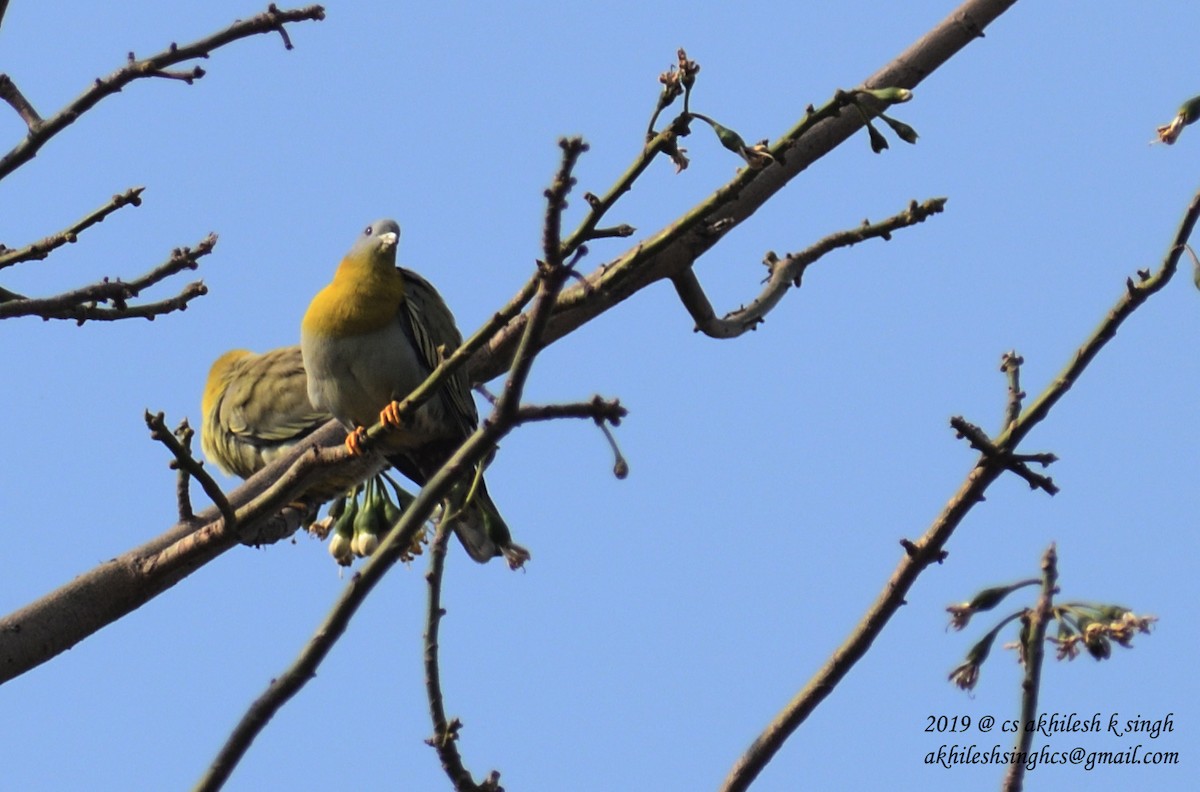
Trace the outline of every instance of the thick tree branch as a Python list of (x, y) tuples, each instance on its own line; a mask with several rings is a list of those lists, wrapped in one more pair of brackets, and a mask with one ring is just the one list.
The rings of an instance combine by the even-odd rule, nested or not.
[(263, 536), (265, 540), (291, 534), (299, 525), (302, 515), (283, 507), (301, 498), (314, 483), (334, 478), (341, 480), (365, 479), (386, 465), (376, 456), (349, 458), (342, 447), (346, 431), (334, 420), (309, 437), (312, 444), (302, 444), (286, 457), (276, 460), (227, 496), (238, 522), (238, 535), (222, 530), (222, 518), (215, 506), (203, 510), (190, 521), (181, 521), (160, 536), (80, 575), (54, 591), (0, 619), (0, 685), (50, 659), (157, 596), (246, 537)]
[(720, 339), (735, 338), (756, 327), (781, 300), (789, 287), (799, 287), (807, 267), (835, 249), (852, 246), (871, 238), (889, 239), (893, 231), (920, 223), (932, 215), (943, 211), (946, 198), (934, 198), (919, 204), (914, 200), (905, 211), (878, 223), (864, 222), (860, 227), (831, 234), (803, 251), (787, 255), (780, 259), (770, 252), (764, 260), (769, 272), (766, 287), (750, 304), (718, 319), (700, 284), (693, 267), (688, 267), (671, 277), (681, 301), (695, 320), (695, 331)]
[(1200, 191), (1192, 199), (1161, 266), (1155, 274), (1140, 273), (1138, 282), (1128, 279), (1125, 292), (1098, 327), (1073, 355), (1070, 363), (1017, 419), (991, 440), (995, 453), (983, 452), (960, 487), (924, 535), (915, 541), (903, 540), (906, 551), (881, 593), (851, 634), (796, 696), (786, 705), (734, 765), (721, 788), (723, 792), (746, 789), (797, 728), (830, 693), (864, 654), (905, 600), (906, 595), (925, 568), (944, 559), (944, 545), (974, 505), (982, 500), (987, 489), (1007, 468), (1001, 456), (1014, 454), (1018, 443), (1043, 420), (1132, 313), (1170, 280), (1200, 215)]
[[(169, 71), (169, 67), (198, 58), (207, 58), (212, 51), (239, 39), (270, 32), (280, 32), (288, 49), (292, 46), (283, 25), (287, 23), (323, 20), (325, 11), (319, 4), (293, 10), (279, 10), (272, 3), (265, 12), (245, 20), (239, 20), (223, 30), (183, 46), (173, 43), (163, 51), (144, 59), (136, 60), (131, 52), (127, 64), (106, 77), (96, 79), (92, 85), (73, 101), (49, 118), (31, 125), (27, 136), (0, 159), (0, 180), (34, 158), (43, 145), (105, 98), (119, 92), (126, 86), (139, 79), (158, 77), (181, 79), (190, 82), (203, 76), (205, 72), (198, 65), (188, 72)], [(29, 123), (25, 112), (21, 116)]]
[(0, 244), (0, 269), (25, 261), (45, 259), (52, 251), (66, 244), (77, 242), (78, 234), (90, 227), (101, 222), (108, 216), (126, 205), (140, 206), (142, 202), (140, 197), (145, 188), (139, 186), (127, 190), (123, 193), (114, 195), (107, 203), (67, 228), (19, 249), (8, 249)]
[[(216, 790), (222, 786), (256, 737), (279, 709), (314, 676), (318, 667), (348, 626), (350, 620), (372, 589), (402, 556), (437, 506), (464, 475), (469, 475), (505, 435), (527, 421), (547, 420), (552, 417), (582, 417), (615, 422), (626, 414), (617, 402), (595, 399), (585, 404), (519, 409), (511, 419), (501, 419), (495, 410), (426, 484), (363, 567), (353, 578), (297, 659), (249, 708), (196, 788), (200, 790)], [(331, 461), (351, 459), (338, 439), (319, 437), (320, 444), (337, 443), (336, 447), (326, 447), (316, 455)], [(272, 470), (274, 474), (290, 461), (281, 459), (254, 477), (230, 497), (235, 503), (240, 493)], [(4, 634), (4, 623), (0, 621), (0, 639)], [(323, 436), (333, 423), (319, 431)], [(245, 522), (239, 509), (239, 520)]]
[[(83, 575), (0, 621), (0, 684), (49, 659), (146, 602), (237, 542), (234, 537), (209, 538), (220, 517), (214, 507), (196, 516), (201, 529), (190, 523), (177, 525), (162, 536)], [(554, 310), (539, 344), (561, 337), (649, 283), (686, 268), (716, 240), (699, 231), (697, 217), (707, 217), (710, 204), (705, 201), (679, 222), (689, 230), (666, 245), (657, 243), (673, 226), (642, 245), (648, 257), (631, 276), (607, 283), (604, 265), (577, 286), (562, 290), (555, 301)], [(301, 445), (228, 495), (244, 534), (259, 529), (276, 536), (287, 528), (279, 514), (261, 516), (250, 522), (243, 510), (274, 481), (290, 470), (302, 470), (316, 447), (335, 460), (310, 472), (313, 482), (291, 482), (277, 500), (277, 509), (304, 493), (308, 483), (371, 475), (370, 460), (337, 457), (346, 432), (332, 421)], [(863, 126), (856, 113), (841, 113), (809, 124), (796, 144), (786, 134), (776, 146), (786, 149), (786, 163), (739, 177), (750, 181), (736, 190), (723, 189), (728, 201), (713, 203), (714, 220), (741, 221), (800, 172)], [(915, 86), (974, 38), (1016, 0), (971, 0), (868, 81), (869, 85)], [(487, 382), (508, 369), (532, 312), (517, 315), (538, 286), (536, 280), (511, 302), (518, 306), (497, 337), (488, 336), (467, 363), (472, 382)], [(578, 235), (580, 244), (588, 238), (587, 232)], [(564, 256), (575, 238), (568, 237)]]
[[(570, 174), (578, 157), (587, 148), (578, 138), (562, 140), (563, 161), (552, 187), (547, 191), (548, 207), (545, 226), (545, 247), (551, 262), (538, 262), (537, 291), (529, 323), (504, 388), (491, 413), (425, 485), (350, 584), (294, 663), (251, 705), (195, 789), (212, 791), (222, 787), (257, 735), (280, 708), (303, 687), (344, 632), (350, 619), (373, 588), (401, 557), (434, 510), (464, 476), (469, 475), (493, 451), (498, 441), (522, 423), (518, 406), (532, 361), (541, 347), (537, 335), (544, 324), (538, 317), (548, 312), (567, 277), (568, 267), (560, 261), (557, 219), (573, 180)], [(452, 778), (458, 789), (473, 789), (477, 787), (459, 762)], [(319, 453), (335, 458), (348, 455), (344, 448)]]
[[(801, 172), (865, 126), (859, 112), (842, 112), (847, 94), (839, 91), (826, 107), (808, 114), (769, 148), (779, 165), (759, 170), (744, 168), (736, 177), (677, 220), (612, 261), (600, 266), (586, 277), (584, 283), (565, 289), (558, 299), (544, 338), (550, 344), (653, 282), (679, 274), (691, 266), (727, 233), (747, 218)], [(965, 46), (981, 36), (985, 28), (1017, 0), (968, 0), (947, 18), (863, 84), (868, 88), (900, 87), (912, 89)], [(487, 381), (504, 372), (529, 318), (524, 314), (517, 317), (470, 361), (469, 370), (473, 381)]]

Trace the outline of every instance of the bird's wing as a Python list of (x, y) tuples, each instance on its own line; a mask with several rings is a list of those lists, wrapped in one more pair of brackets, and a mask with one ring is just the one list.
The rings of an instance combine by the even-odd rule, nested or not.
[[(418, 354), (431, 372), (443, 358), (452, 354), (463, 341), (451, 312), (435, 288), (419, 275), (407, 269), (399, 268), (405, 280), (405, 312)], [(460, 425), (463, 437), (473, 431), (478, 423), (478, 413), (464, 369), (460, 366), (449, 378), (442, 389), (441, 396), (449, 412)]]
[(312, 406), (307, 395), (306, 375), (299, 346), (275, 349), (249, 362), (258, 370), (252, 376), (248, 371), (232, 380), (218, 407), (220, 423), (241, 441), (257, 446), (264, 446), (298, 440), (330, 420), (330, 414)]

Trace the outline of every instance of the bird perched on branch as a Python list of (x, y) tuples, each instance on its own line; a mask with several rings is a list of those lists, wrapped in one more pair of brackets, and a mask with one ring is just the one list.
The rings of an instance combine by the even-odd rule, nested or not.
[(260, 355), (244, 349), (232, 350), (219, 357), (211, 366), (202, 401), (201, 444), (205, 455), (227, 474), (247, 478), (277, 458), (332, 418), (330, 412), (312, 406), (307, 394), (307, 379), (299, 346), (293, 346), (274, 350)]
[[(383, 445), (389, 461), (415, 483), (423, 485), (478, 426), (478, 415), (466, 375), (459, 369), (401, 425), (390, 407), (420, 385), (444, 356), (450, 355), (463, 341), (451, 313), (435, 288), (417, 274), (395, 266), (400, 227), (394, 220), (384, 219), (369, 225), (339, 264), (331, 283), (315, 295), (302, 321), (301, 343), (309, 398), (314, 406), (329, 411), (348, 428), (347, 447), (360, 454), (364, 428), (382, 420), (394, 429)], [(513, 543), (508, 528), (489, 495), (479, 469), (476, 476), (458, 483), (447, 500), (453, 529), (470, 556), (481, 564), (502, 554), (514, 569), (530, 557), (525, 549)]]
[[(224, 353), (211, 367), (202, 402), (201, 443), (205, 455), (227, 474), (247, 479), (334, 418), (328, 411), (312, 406), (307, 391), (307, 378), (299, 345), (258, 354), (240, 349)], [(328, 550), (341, 565), (349, 565), (355, 556), (370, 556), (387, 530), (414, 497), (382, 474), (371, 477), (363, 487), (356, 477), (325, 479), (315, 484), (293, 505), (308, 513), (304, 525), (322, 540), (332, 531)], [(333, 499), (327, 519), (314, 522), (321, 503)], [(421, 553), (422, 533), (408, 551), (409, 556)], [(364, 497), (361, 508), (357, 500), (360, 491)], [(392, 484), (393, 499), (384, 481)]]

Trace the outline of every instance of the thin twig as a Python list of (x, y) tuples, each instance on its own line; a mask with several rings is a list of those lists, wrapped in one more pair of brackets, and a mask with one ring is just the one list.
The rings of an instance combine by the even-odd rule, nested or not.
[[(0, 619), (0, 684), (52, 659), (155, 597), (238, 542), (231, 536), (219, 541), (193, 539), (207, 526), (217, 525), (221, 519), (214, 506), (197, 515), (203, 526), (177, 524), (158, 537), (84, 573)], [(650, 284), (690, 265), (721, 238), (709, 230), (716, 222), (724, 233), (745, 219), (804, 170), (861, 129), (861, 123), (850, 113), (826, 115), (788, 149), (784, 166), (742, 174), (616, 262), (602, 264), (580, 284), (562, 291), (542, 338), (543, 344), (561, 338)], [(258, 531), (287, 536), (286, 504), (327, 481), (361, 475), (364, 479), (373, 465), (383, 464), (375, 458), (349, 458), (344, 452), (345, 429), (332, 420), (304, 443), (274, 462), (228, 495), (237, 512), (243, 536)], [(969, 0), (868, 78), (865, 85), (915, 87), (973, 41), (1016, 0)], [(489, 337), (466, 364), (471, 382), (487, 382), (508, 370), (530, 315), (517, 312), (496, 335)], [(276, 501), (254, 502), (267, 511), (247, 512), (244, 506), (285, 473), (291, 488), (278, 493)], [(314, 447), (329, 448), (331, 457), (312, 455)], [(626, 260), (637, 265), (624, 269)]]
[[(736, 176), (676, 219), (612, 261), (605, 262), (586, 276), (585, 282), (562, 291), (543, 337), (550, 344), (654, 282), (673, 277), (684, 271), (807, 168), (864, 127), (860, 114), (841, 112), (852, 102), (866, 103), (869, 98), (859, 92), (864, 89), (914, 88), (969, 43), (981, 37), (985, 28), (1017, 0), (968, 0), (863, 83), (863, 89), (835, 92), (833, 98), (820, 108), (809, 107), (801, 120), (767, 149), (770, 155), (781, 167), (741, 169)], [(528, 318), (525, 314), (517, 317), (470, 362), (469, 369), (472, 380), (488, 380), (500, 374), (511, 360)], [(608, 206), (597, 198), (596, 205)], [(577, 241), (586, 241), (586, 232)]]
[(107, 216), (127, 205), (140, 206), (142, 202), (140, 197), (145, 188), (140, 186), (128, 189), (123, 193), (114, 195), (107, 203), (69, 227), (19, 249), (8, 249), (0, 250), (0, 269), (25, 261), (45, 259), (53, 250), (66, 244), (76, 242), (79, 233), (88, 228), (103, 221)]
[[(177, 510), (180, 522), (190, 522), (194, 520), (195, 516), (190, 494), (190, 484), (192, 476), (187, 466), (173, 462), (172, 467), (178, 471), (176, 487)], [(174, 431), (174, 435), (187, 455), (191, 458), (192, 448), (191, 443), (194, 436), (194, 431), (185, 417)]]
[[(638, 153), (633, 162), (602, 197), (587, 192), (584, 197), (590, 208), (588, 213), (580, 224), (561, 244), (561, 256), (566, 259), (589, 240), (611, 236), (627, 236), (623, 233), (615, 234), (597, 231), (598, 224), (621, 197), (632, 188), (633, 184), (646, 170), (658, 154), (666, 150), (668, 146), (677, 136), (677, 132), (672, 125), (650, 139)], [(620, 225), (616, 228), (623, 230), (629, 226)]]
[(1041, 489), (1051, 495), (1057, 494), (1060, 490), (1050, 477), (1040, 475), (1029, 469), (1026, 463), (1032, 461), (1045, 467), (1058, 460), (1055, 455), (1046, 453), (1018, 455), (999, 449), (982, 429), (959, 416), (950, 418), (950, 423), (959, 437), (967, 439), (972, 447), (997, 464), (1026, 480), (1031, 489)]
[(1015, 350), (1003, 354), (1000, 369), (1006, 374), (1008, 381), (1008, 398), (1006, 404), (1003, 422), (1001, 429), (1006, 429), (1013, 425), (1020, 415), (1022, 403), (1026, 394), (1020, 389), (1020, 367), (1024, 361)]
[[(1024, 636), (1021, 652), (1025, 669), (1025, 674), (1022, 684), (1022, 703), (1019, 724), (1027, 724), (1036, 722), (1046, 631), (1052, 617), (1054, 596), (1057, 591), (1058, 572), (1056, 547), (1053, 542), (1045, 552), (1041, 562), (1042, 578), (1041, 593), (1036, 607), (1027, 613), (1029, 624)], [(1026, 766), (1025, 761), (1014, 761), (1009, 764), (1002, 787), (1005, 792), (1018, 792), (1022, 789)], [(1027, 756), (1032, 744), (1034, 730), (1023, 728), (1018, 730), (1015, 747), (1016, 755)]]
[[(508, 380), (493, 410), (493, 417), (506, 421), (515, 421), (517, 409), (535, 357), (541, 346), (541, 340), (555, 301), (572, 269), (572, 265), (564, 263), (567, 247), (562, 243), (560, 235), (561, 214), (566, 206), (566, 198), (575, 181), (571, 174), (578, 159), (588, 148), (580, 137), (560, 139), (562, 158), (558, 172), (550, 188), (546, 191), (547, 205), (543, 235), (543, 252), (546, 260), (538, 264), (538, 291), (533, 305), (528, 314), (528, 321), (510, 367)], [(576, 253), (583, 248), (575, 248)]]
[(79, 326), (88, 321), (114, 321), (136, 318), (152, 320), (159, 316), (184, 310), (191, 301), (207, 293), (207, 287), (201, 282), (188, 283), (176, 296), (153, 302), (117, 308), (97, 307), (96, 302), (123, 299), (126, 295), (119, 282), (100, 283), (50, 298), (38, 299), (11, 300), (0, 305), (0, 320), (22, 316), (37, 316), (46, 319), (74, 320)]
[(790, 287), (799, 287), (807, 267), (835, 249), (851, 246), (872, 238), (889, 239), (893, 231), (923, 222), (929, 217), (943, 211), (946, 198), (933, 198), (918, 204), (914, 199), (906, 210), (878, 223), (865, 222), (859, 227), (831, 234), (803, 251), (787, 255), (781, 259), (770, 253), (765, 260), (769, 273), (766, 285), (758, 296), (748, 305), (718, 319), (698, 280), (693, 268), (689, 267), (674, 275), (672, 280), (680, 299), (695, 321), (695, 330), (717, 339), (735, 338), (756, 327), (779, 302)]
[[(43, 120), (32, 105), (7, 74), (0, 74), (0, 99), (11, 105), (31, 131), (42, 125)], [(2, 14), (2, 8), (0, 8), (0, 14)]]
[[(289, 700), (315, 675), (316, 671), (367, 596), (387, 572), (403, 555), (434, 510), (464, 475), (471, 471), (494, 450), (495, 445), (509, 432), (521, 423), (519, 411), (515, 421), (487, 420), (467, 439), (435, 475), (431, 477), (359, 572), (355, 575), (292, 665), (269, 685), (267, 689), (249, 708), (196, 788), (197, 791), (220, 789), (253, 741), (274, 715)], [(349, 456), (343, 446), (320, 450), (307, 458), (332, 463)], [(297, 474), (311, 478), (312, 469)], [(302, 466), (298, 463), (291, 466), (293, 471)], [(286, 491), (295, 492), (295, 484)]]
[[(155, 302), (131, 305), (127, 301), (139, 296), (141, 291), (185, 270), (197, 270), (199, 258), (210, 254), (217, 241), (216, 234), (210, 234), (194, 248), (175, 248), (167, 261), (138, 278), (128, 282), (108, 279), (52, 297), (38, 299), (18, 297), (0, 303), (0, 319), (22, 316), (36, 316), (46, 319), (71, 319), (82, 325), (87, 320), (113, 321), (130, 318), (144, 318), (152, 320), (157, 316), (179, 310), (185, 310), (190, 301), (207, 293), (207, 287), (199, 281), (188, 284), (174, 297)], [(97, 303), (111, 303), (112, 307), (100, 307)]]
[(620, 403), (618, 399), (606, 400), (597, 395), (587, 402), (541, 405), (523, 405), (516, 411), (521, 423), (526, 423), (569, 418), (591, 419), (598, 424), (607, 423), (618, 427), (622, 419), (629, 413)]
[[(722, 792), (745, 790), (813, 710), (827, 697), (863, 655), (903, 603), (916, 578), (929, 566), (945, 557), (943, 547), (970, 510), (982, 500), (987, 489), (1006, 469), (995, 456), (982, 453), (956, 493), (920, 540), (905, 540), (906, 552), (875, 601), (847, 639), (763, 731), (732, 767), (721, 788)], [(1020, 440), (1049, 414), (1050, 409), (1070, 389), (1089, 364), (1135, 310), (1170, 280), (1177, 268), (1178, 260), (1200, 216), (1200, 191), (1192, 199), (1159, 271), (1135, 283), (1130, 279), (1119, 302), (1073, 356), (1067, 366), (1017, 420), (990, 442), (1002, 453), (1012, 454)]]
[[(290, 42), (283, 28), (283, 24), (304, 21), (318, 21), (324, 19), (324, 10), (319, 4), (293, 10), (280, 11), (272, 4), (267, 11), (245, 20), (239, 20), (223, 30), (183, 46), (172, 43), (166, 50), (140, 60), (130, 57), (127, 63), (106, 77), (96, 79), (92, 85), (74, 100), (42, 123), (32, 126), (25, 138), (0, 159), (0, 179), (4, 178), (21, 166), (33, 159), (44, 144), (105, 98), (115, 94), (137, 79), (169, 77), (180, 79), (182, 74), (169, 72), (169, 67), (198, 58), (207, 58), (212, 51), (240, 39), (274, 31), (284, 32), (285, 45), (290, 49)], [(189, 73), (193, 80), (205, 74), (198, 66)]]
[(477, 792), (478, 787), (464, 766), (456, 744), (461, 723), (457, 718), (447, 721), (440, 680), (438, 632), (441, 620), (445, 612), (441, 605), (441, 590), (448, 539), (451, 532), (448, 519), (442, 518), (430, 547), (429, 569), (426, 575), (428, 593), (423, 655), (427, 696), (435, 734), (427, 742), (437, 753), (444, 771), (458, 792)]
[(151, 433), (151, 437), (164, 445), (173, 454), (175, 467), (196, 479), (222, 515), (224, 522), (223, 531), (229, 533), (236, 529), (237, 518), (225, 494), (221, 488), (171, 431), (167, 429), (164, 419), (164, 413), (160, 412), (152, 414), (148, 409), (143, 417)]
[[(229, 777), (256, 737), (279, 709), (299, 691), (315, 673), (321, 662), (344, 632), (351, 618), (374, 587), (409, 548), (417, 531), (422, 529), (434, 509), (460, 480), (493, 453), (496, 443), (522, 422), (519, 409), (503, 407), (506, 401), (519, 405), (525, 380), (531, 361), (539, 346), (534, 335), (513, 362), (513, 370), (491, 414), (460, 446), (450, 458), (427, 482), (360, 571), (352, 580), (293, 664), (269, 685), (267, 690), (250, 706), (196, 787), (197, 792), (219, 789)], [(534, 317), (548, 309), (565, 279), (566, 265), (559, 264), (553, 271), (543, 263), (539, 265), (538, 294), (529, 313)], [(572, 140), (563, 143), (564, 161), (572, 164), (582, 150), (582, 141)], [(348, 455), (344, 448), (319, 450), (316, 455), (334, 460)], [(549, 202), (565, 199), (566, 190), (558, 191), (559, 178), (548, 195)], [(531, 320), (529, 326), (531, 335), (545, 323)], [(554, 236), (551, 219), (547, 220), (547, 241)], [(559, 176), (569, 178), (569, 168), (560, 168)], [(440, 725), (435, 721), (435, 734)]]

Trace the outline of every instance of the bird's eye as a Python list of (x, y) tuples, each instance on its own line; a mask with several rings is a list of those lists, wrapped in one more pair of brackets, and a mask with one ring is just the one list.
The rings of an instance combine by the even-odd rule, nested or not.
[(372, 236), (373, 234), (373, 227), (371, 226), (367, 226), (364, 231), (364, 236)]

